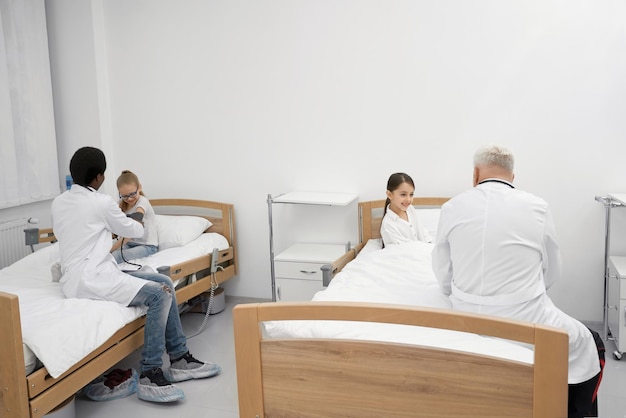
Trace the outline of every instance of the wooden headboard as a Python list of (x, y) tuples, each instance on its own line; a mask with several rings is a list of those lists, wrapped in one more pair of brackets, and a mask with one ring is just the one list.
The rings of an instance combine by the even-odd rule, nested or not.
[(232, 204), (202, 200), (184, 199), (150, 199), (150, 202), (157, 214), (168, 215), (184, 215), (201, 216), (211, 221), (212, 225), (206, 232), (215, 232), (224, 235), (233, 248), (236, 244), (234, 216), (234, 207)]
[[(380, 229), (386, 200), (375, 200), (373, 201), (359, 202), (359, 216), (360, 238), (360, 243), (367, 243), (368, 239), (380, 238)], [(446, 197), (415, 197), (412, 204), (417, 208), (435, 208), (439, 207), (444, 203), (450, 199)]]
[[(215, 232), (225, 236), (232, 247), (236, 246), (235, 224), (234, 217), (234, 205), (226, 203), (200, 200), (167, 198), (168, 199), (150, 199), (150, 202), (157, 214), (170, 215), (184, 215), (201, 216), (211, 221), (212, 225), (206, 232)], [(52, 228), (43, 228), (39, 230), (39, 243), (50, 242), (56, 241)]]
[[(290, 302), (237, 305), (233, 312), (240, 417), (370, 417), (462, 417), (466, 418), (487, 417), (567, 417), (568, 335), (562, 330), (525, 322), (446, 310), (390, 305), (341, 302), (321, 302), (291, 303)], [(290, 338), (266, 339), (260, 325), (263, 321), (322, 320), (361, 321), (432, 327), (492, 336), (534, 345), (534, 364), (441, 348), (387, 342), (341, 339)]]

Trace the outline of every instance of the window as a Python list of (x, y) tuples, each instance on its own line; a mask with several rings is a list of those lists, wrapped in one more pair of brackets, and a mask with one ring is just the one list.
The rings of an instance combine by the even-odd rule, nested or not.
[(37, 201), (50, 199), (60, 193), (49, 61), (44, 0), (1, 0), (0, 5), (0, 208), (18, 206)]

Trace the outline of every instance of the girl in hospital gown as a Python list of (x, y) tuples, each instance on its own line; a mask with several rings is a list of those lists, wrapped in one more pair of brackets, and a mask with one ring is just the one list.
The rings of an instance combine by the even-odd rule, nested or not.
[(432, 238), (424, 228), (420, 225), (416, 209), (412, 206), (415, 188), (414, 183), (410, 176), (404, 173), (395, 173), (390, 176), (387, 185), (387, 197), (384, 216), (381, 225), (381, 235), (384, 246), (394, 245), (412, 241), (418, 241), (431, 242)]

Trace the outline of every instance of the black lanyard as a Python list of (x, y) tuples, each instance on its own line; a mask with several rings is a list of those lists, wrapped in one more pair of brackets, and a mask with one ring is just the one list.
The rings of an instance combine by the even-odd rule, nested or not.
[(485, 183), (492, 182), (501, 183), (506, 185), (512, 188), (514, 188), (515, 187), (511, 184), (505, 181), (497, 179), (486, 179), (488, 180), (484, 180), (478, 183), (479, 185)]

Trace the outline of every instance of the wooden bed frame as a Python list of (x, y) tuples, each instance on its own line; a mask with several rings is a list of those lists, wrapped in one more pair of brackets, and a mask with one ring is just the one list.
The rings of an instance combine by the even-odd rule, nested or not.
[[(555, 418), (567, 416), (568, 336), (564, 331), (536, 324), (451, 311), (390, 305), (355, 303), (281, 303), (237, 305), (233, 311), (240, 417), (389, 417), (518, 417)], [(534, 365), (469, 353), (406, 344), (336, 339), (264, 339), (260, 323), (274, 320), (325, 320), (360, 321), (415, 325), (469, 332), (534, 344)]]
[[(72, 396), (83, 387), (143, 345), (143, 336), (144, 318), (139, 318), (121, 329), (101, 346), (61, 376), (55, 379), (50, 376), (45, 368), (41, 368), (26, 376), (25, 372), (22, 337), (18, 297), (8, 293), (0, 292), (0, 384), (0, 418), (40, 418)], [(216, 273), (216, 282), (221, 283), (236, 275), (237, 270), (234, 205), (225, 203), (185, 199), (151, 199), (151, 203), (157, 214), (185, 215), (204, 216), (214, 224), (206, 231), (219, 233), (226, 237), (230, 245), (228, 249), (220, 251), (218, 263), (224, 269)], [(212, 255), (205, 255), (171, 267), (171, 278), (175, 280), (209, 269)], [(176, 290), (178, 303), (182, 303), (210, 289), (211, 281), (208, 276)], [(51, 229), (40, 230), (40, 242), (54, 242), (54, 237)]]

